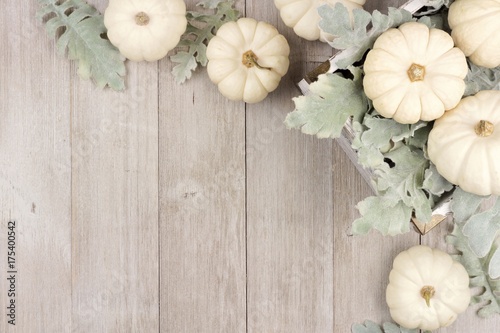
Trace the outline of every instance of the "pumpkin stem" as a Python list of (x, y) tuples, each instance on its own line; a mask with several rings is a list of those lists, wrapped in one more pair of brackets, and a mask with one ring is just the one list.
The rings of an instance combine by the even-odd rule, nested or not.
[(477, 135), (483, 137), (487, 137), (491, 135), (494, 131), (494, 125), (490, 122), (486, 120), (480, 120), (476, 126), (475, 127), (475, 131)]
[(409, 77), (411, 82), (420, 81), (424, 80), (425, 74), (425, 67), (417, 64), (413, 63), (410, 67), (407, 72), (408, 76)]
[(140, 13), (136, 14), (135, 19), (137, 25), (144, 26), (148, 24), (150, 20), (149, 16), (144, 12), (138, 12)]
[(430, 299), (435, 295), (435, 291), (434, 287), (430, 286), (425, 286), (421, 288), (420, 294), (425, 300), (428, 307), (430, 307)]
[(245, 52), (242, 57), (242, 63), (248, 68), (254, 67), (254, 66), (260, 69), (269, 70), (273, 69), (271, 68), (262, 66), (257, 62), (258, 58), (252, 50), (249, 50)]

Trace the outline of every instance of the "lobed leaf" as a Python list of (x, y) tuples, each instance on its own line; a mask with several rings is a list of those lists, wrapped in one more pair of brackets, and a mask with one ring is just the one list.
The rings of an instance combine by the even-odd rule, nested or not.
[(124, 77), (126, 71), (124, 63), (125, 59), (116, 48), (109, 41), (100, 36), (106, 33), (103, 16), (93, 7), (81, 0), (39, 0), (41, 7), (36, 16), (41, 20), (48, 16), (53, 16), (46, 21), (46, 28), (49, 35), (56, 36), (57, 31), (62, 28), (64, 32), (57, 39), (57, 49), (62, 55), (66, 52), (69, 59), (78, 61), (78, 74), (84, 79), (93, 79), (97, 86), (102, 88), (107, 85), (115, 90), (121, 90), (125, 88)]
[(482, 90), (500, 90), (500, 67), (492, 68), (493, 69), (478, 66), (469, 61), (469, 70), (465, 80), (466, 85), (465, 96), (473, 95)]
[(192, 74), (199, 65), (206, 66), (208, 61), (206, 55), (206, 49), (209, 41), (213, 38), (217, 31), (224, 23), (237, 20), (241, 13), (234, 8), (234, 0), (205, 0), (196, 5), (215, 12), (209, 14), (192, 11), (187, 12), (188, 25), (186, 30), (176, 48), (186, 49), (178, 52), (170, 57), (171, 61), (177, 64), (172, 70), (174, 76), (177, 83), (180, 84), (191, 78)]
[(398, 234), (406, 233), (410, 230), (409, 223), (412, 212), (412, 208), (407, 206), (401, 201), (395, 201), (382, 195), (367, 197), (356, 206), (362, 216), (355, 220), (352, 225), (352, 232), (355, 234), (366, 234), (372, 229), (377, 230), (384, 235), (394, 236)]
[(368, 102), (363, 92), (361, 74), (361, 70), (357, 68), (348, 68), (354, 77), (352, 80), (341, 76), (337, 74), (323, 74), (319, 76), (317, 81), (311, 84), (310, 89), (311, 95), (297, 97), (293, 99), (295, 103), (295, 110), (287, 115), (285, 121), (285, 125), (289, 128), (301, 129), (304, 134), (316, 135), (320, 138), (338, 138), (347, 120), (351, 117), (356, 121), (360, 121), (368, 108)]
[(362, 59), (367, 50), (371, 49), (375, 41), (383, 32), (392, 27), (396, 27), (406, 22), (415, 21), (410, 12), (401, 9), (389, 8), (387, 15), (383, 14), (376, 10), (371, 14), (362, 9), (355, 9), (352, 11), (353, 19), (351, 20), (348, 10), (342, 3), (338, 3), (333, 7), (327, 4), (318, 7), (318, 12), (321, 18), (319, 25), (320, 29), (324, 32), (335, 37), (329, 44), (334, 48), (340, 50), (350, 49), (351, 55), (343, 58), (335, 64), (340, 68), (345, 68)]
[(489, 266), (496, 265), (489, 271), (498, 272), (498, 261), (491, 259), (498, 257), (498, 238), (492, 249), (492, 255), (484, 258), (479, 258), (470, 247), (468, 238), (464, 235), (463, 230), (464, 224), (456, 223), (452, 233), (446, 237), (447, 242), (455, 247), (461, 253), (455, 258), (463, 264), (470, 277), (470, 283), (471, 287), (479, 287), (481, 291), (479, 295), (472, 297), (471, 304), (479, 304), (480, 308), (478, 315), (482, 317), (488, 317), (492, 315), (500, 313), (500, 279), (494, 279), (487, 274)]

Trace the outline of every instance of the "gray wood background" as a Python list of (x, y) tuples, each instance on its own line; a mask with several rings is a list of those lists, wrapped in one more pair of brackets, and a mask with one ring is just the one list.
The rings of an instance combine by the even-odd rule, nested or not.
[[(391, 320), (384, 297), (392, 260), (398, 252), (420, 242), (443, 248), (446, 224), (423, 238), (414, 232), (393, 239), (373, 233), (364, 237), (352, 237), (348, 229), (358, 214), (354, 205), (371, 191), (334, 141), (321, 140), (285, 129), (282, 121), (293, 108), (292, 97), (299, 95), (294, 83), (333, 53), (329, 46), (299, 39), (281, 21), (272, 1), (238, 0), (237, 7), (247, 16), (273, 23), (291, 44), (290, 70), (278, 89), (263, 102), (252, 106), (225, 100), (210, 82), (204, 69), (199, 69), (191, 80), (181, 86), (174, 84), (169, 58), (153, 63), (127, 63), (127, 90), (123, 93), (100, 89), (76, 76), (76, 65), (55, 53), (54, 41), (46, 35), (43, 25), (35, 20), (37, 1), (6, 1), (0, 15), (0, 304), (0, 332), (349, 332), (352, 324), (369, 319), (378, 322)], [(7, 324), (7, 221), (17, 220), (17, 269), (16, 326)], [(453, 327), (439, 332), (496, 332), (500, 319), (480, 320), (472, 307)], [(384, 8), (398, 1), (368, 0), (367, 8)], [(107, 0), (88, 1), (104, 11)], [(198, 0), (187, 0), (188, 8), (193, 10)]]

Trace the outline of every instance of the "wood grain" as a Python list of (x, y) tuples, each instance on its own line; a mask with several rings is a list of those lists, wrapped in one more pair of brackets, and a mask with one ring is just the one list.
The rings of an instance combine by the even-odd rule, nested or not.
[[(166, 59), (160, 62), (160, 144), (159, 159), (161, 260), (160, 284), (161, 301), (160, 326), (162, 332), (245, 332), (246, 313), (245, 208), (245, 103), (228, 101), (218, 93), (217, 87), (210, 82), (204, 68), (200, 68), (191, 80), (182, 85), (176, 85), (171, 74), (172, 63)], [(194, 9), (197, 0), (187, 1), (188, 9)], [(239, 1), (236, 6), (242, 9), (243, 2)]]
[[(0, 256), (0, 332), (68, 332), (71, 328), (71, 168), (70, 134), (70, 99), (67, 93), (70, 74), (70, 64), (55, 53), (53, 44), (46, 36), (41, 23), (35, 20), (36, 7), (30, 2), (5, 2), (0, 15), (0, 39), (2, 46), (0, 53)], [(8, 323), (7, 308), (11, 297), (6, 297), (10, 287), (7, 260), (8, 221), (16, 221), (15, 260), (15, 297), (16, 311), (15, 326)]]
[[(109, 89), (101, 90), (90, 82), (81, 80), (73, 74), (71, 82), (72, 106), (72, 275), (72, 331), (77, 332), (154, 332), (159, 330), (159, 291), (158, 276), (159, 272), (158, 233), (158, 64), (127, 62), (127, 91), (119, 93)], [(103, 9), (107, 2), (101, 1), (95, 5)]]
[(279, 88), (258, 105), (247, 105), (247, 187), (248, 305), (248, 332), (331, 332), (333, 328), (333, 255), (331, 146), (332, 140), (320, 140), (303, 134), (295, 130), (287, 130), (283, 124), (286, 114), (294, 109), (292, 98), (300, 94), (295, 85), (306, 73), (319, 63), (306, 63), (301, 60), (312, 54), (311, 61), (325, 61), (332, 53), (332, 49), (320, 43), (308, 42), (297, 37), (290, 28), (283, 25), (276, 9), (263, 7), (260, 1), (247, 1), (247, 15), (275, 25), (288, 40), (291, 50), (289, 73), (283, 78)]
[[(0, 40), (5, 47), (0, 50), (0, 279), (0, 332), (73, 332), (77, 333), (168, 332), (253, 332), (349, 332), (352, 324), (369, 319), (379, 323), (391, 320), (385, 301), (385, 290), (393, 259), (399, 251), (420, 243), (445, 249), (444, 237), (451, 226), (443, 224), (421, 239), (416, 232), (393, 238), (372, 233), (366, 236), (352, 236), (349, 227), (358, 214), (354, 206), (372, 192), (335, 141), (318, 139), (284, 127), (283, 120), (294, 107), (292, 98), (300, 94), (295, 85), (306, 73), (333, 54), (326, 44), (302, 40), (283, 24), (272, 1), (238, 0), (235, 4), (246, 16), (269, 22), (285, 35), (291, 46), (290, 69), (277, 90), (256, 106), (225, 100), (210, 81), (204, 68), (199, 68), (187, 83), (177, 86), (171, 74), (173, 63), (167, 58), (155, 63), (127, 63), (127, 90), (122, 93), (99, 89), (78, 77), (76, 65), (55, 53), (54, 41), (46, 35), (42, 24), (35, 21), (36, 2), (8, 2), (0, 15)], [(7, 255), (7, 222), (17, 220), (18, 308), (15, 327), (6, 323), (7, 277), (4, 259)], [(495, 332), (500, 324), (499, 316), (486, 320), (478, 319), (473, 306), (451, 327), (438, 332)], [(371, 0), (366, 8), (386, 10), (387, 5), (398, 6), (406, 0)], [(103, 12), (108, 1), (89, 1)], [(187, 0), (188, 9), (194, 9), (199, 0)]]

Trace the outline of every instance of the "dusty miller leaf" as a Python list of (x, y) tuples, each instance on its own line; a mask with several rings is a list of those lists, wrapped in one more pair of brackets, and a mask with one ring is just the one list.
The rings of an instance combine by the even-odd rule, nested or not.
[(317, 81), (310, 85), (310, 95), (297, 97), (293, 99), (295, 103), (295, 110), (287, 115), (285, 123), (288, 128), (300, 129), (304, 134), (316, 135), (320, 138), (338, 138), (344, 125), (349, 117), (353, 117), (354, 121), (360, 121), (368, 108), (368, 102), (366, 97), (363, 92), (362, 84), (361, 69), (354, 67), (349, 69), (353, 75), (353, 79), (344, 78), (337, 74), (333, 74), (329, 73), (320, 75)]
[[(475, 256), (484, 260), (490, 257), (489, 264), (484, 268), (491, 278), (500, 278), (500, 250), (498, 250), (497, 242), (500, 237), (500, 200), (496, 197), (485, 197), (479, 196), (457, 189), (454, 194), (452, 205), (455, 221), (461, 225), (461, 231), (467, 240), (468, 246)], [(495, 200), (494, 204), (488, 209), (481, 209), (481, 204), (487, 200), (491, 204), (491, 199)]]
[(446, 179), (439, 174), (435, 165), (430, 162), (430, 167), (425, 170), (425, 175), (423, 185), (423, 187), (429, 191), (432, 195), (440, 196), (446, 192), (450, 192), (453, 188), (453, 184), (449, 183)]
[(466, 85), (465, 96), (473, 95), (482, 90), (500, 90), (500, 67), (492, 68), (493, 69), (478, 66), (469, 61), (469, 70), (467, 75), (465, 79)]
[(42, 21), (45, 17), (53, 15), (46, 23), (46, 28), (49, 35), (54, 36), (60, 27), (65, 29), (57, 41), (57, 49), (62, 55), (67, 51), (69, 60), (78, 60), (78, 73), (84, 79), (92, 78), (98, 87), (110, 86), (113, 90), (123, 90), (125, 86), (123, 77), (126, 72), (124, 63), (125, 59), (109, 41), (100, 36), (106, 32), (103, 20), (103, 16), (93, 7), (81, 0), (39, 0), (41, 7), (36, 16)]
[(476, 214), (470, 217), (463, 227), (463, 234), (468, 237), (470, 246), (476, 255), (481, 258), (485, 257), (490, 251), (496, 236), (500, 229), (500, 200), (497, 200), (496, 204), (491, 208), (485, 211)]
[(205, 67), (207, 63), (206, 50), (208, 43), (214, 36), (219, 28), (225, 23), (231, 21), (235, 21), (240, 17), (240, 12), (234, 9), (234, 0), (206, 0), (197, 4), (205, 9), (211, 9), (216, 11), (210, 14), (188, 11), (187, 16), (188, 23), (186, 31), (183, 35), (177, 47), (182, 49), (170, 57), (171, 61), (178, 64), (171, 70), (177, 83), (180, 84), (184, 82), (192, 76), (192, 72), (195, 71), (199, 64)]
[(453, 200), (451, 206), (453, 212), (454, 220), (459, 223), (463, 223), (476, 213), (481, 203), (485, 198), (485, 197), (475, 195), (471, 193), (463, 191), (462, 189), (458, 188), (453, 192)]
[[(334, 48), (340, 50), (350, 49), (354, 52), (349, 56), (337, 62), (338, 68), (345, 68), (350, 65), (361, 59), (366, 52), (372, 47), (376, 39), (384, 32), (392, 27), (396, 27), (406, 22), (415, 21), (410, 12), (401, 9), (389, 8), (387, 16), (376, 10), (371, 14), (362, 9), (353, 9), (353, 25), (351, 21), (347, 8), (341, 3), (337, 3), (334, 7), (327, 5), (319, 6), (318, 11), (321, 18), (319, 25), (320, 29), (326, 33), (335, 36), (332, 42), (328, 43)], [(371, 22), (371, 29), (368, 28)]]
[[(409, 231), (409, 223), (413, 209), (419, 221), (429, 221), (434, 204), (444, 192), (451, 190), (452, 186), (433, 169), (424, 153), (430, 126), (424, 122), (410, 125), (400, 124), (391, 119), (386, 119), (372, 111), (366, 114), (362, 124), (353, 124), (356, 134), (352, 147), (357, 151), (358, 161), (363, 167), (371, 170), (374, 176), (373, 181), (378, 192), (376, 200), (372, 197), (357, 205), (362, 217), (353, 223), (353, 230), (355, 234), (366, 233), (372, 228), (378, 230), (384, 235), (401, 233)], [(380, 219), (382, 213), (384, 218)]]
[(375, 170), (377, 189), (381, 195), (388, 199), (396, 202), (400, 200), (409, 207), (412, 207), (415, 211), (416, 218), (421, 221), (430, 221), (432, 212), (432, 203), (425, 193), (422, 189), (425, 171), (429, 165), (429, 161), (424, 156), (422, 150), (412, 150), (407, 146), (403, 146), (398, 149), (391, 151), (383, 156), (394, 164), (393, 168), (386, 164)]
[(372, 229), (377, 230), (384, 235), (388, 235), (392, 236), (408, 232), (410, 230), (409, 223), (413, 209), (406, 205), (401, 201), (397, 201), (387, 198), (382, 195), (377, 196), (371, 196), (358, 203), (356, 207), (359, 210), (361, 217), (355, 220), (352, 225), (352, 232), (355, 234), (366, 234)]
[(362, 324), (354, 324), (351, 329), (351, 333), (419, 333), (419, 330), (415, 329), (407, 329), (393, 323), (384, 323), (382, 327), (371, 321), (367, 320)]
[[(447, 242), (455, 247), (461, 254), (455, 258), (462, 263), (470, 276), (470, 286), (482, 288), (481, 293), (471, 299), (471, 304), (480, 304), (480, 309), (477, 314), (482, 317), (486, 317), (500, 313), (500, 279), (493, 280), (487, 273), (487, 267), (492, 263), (486, 258), (478, 258), (476, 254), (471, 250), (467, 237), (464, 235), (462, 230), (463, 224), (456, 223), (453, 232), (446, 237)], [(496, 244), (495, 252), (497, 252), (498, 244)]]
[[(408, 125), (398, 123), (391, 119), (388, 119), (372, 113), (367, 113), (363, 120), (363, 126), (356, 131), (357, 135), (353, 141), (353, 148), (358, 151), (359, 162), (365, 167), (370, 169), (377, 168), (381, 163), (378, 162), (383, 158), (383, 154), (398, 148), (403, 144), (408, 144), (413, 145), (418, 130), (426, 126), (426, 123), (422, 122), (416, 124)], [(427, 139), (427, 135), (424, 136), (425, 143)]]

